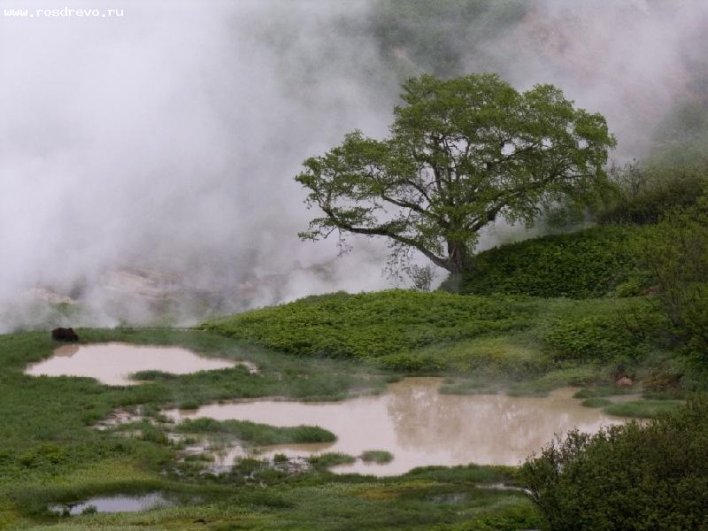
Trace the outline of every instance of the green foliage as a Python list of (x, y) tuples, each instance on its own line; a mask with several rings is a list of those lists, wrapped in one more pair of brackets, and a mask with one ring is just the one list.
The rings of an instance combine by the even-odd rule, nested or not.
[(608, 385), (599, 385), (585, 388), (578, 391), (574, 394), (574, 398), (580, 399), (583, 398), (589, 398), (593, 399), (621, 395), (636, 393), (636, 390), (629, 387), (619, 387), (614, 384)]
[(219, 421), (208, 418), (200, 418), (198, 419), (188, 419), (175, 426), (177, 430), (184, 433), (201, 433), (230, 435), (242, 441), (258, 445), (265, 445), (333, 442), (337, 439), (333, 433), (317, 426), (278, 427), (246, 421), (231, 420)]
[(366, 462), (370, 462), (380, 464), (385, 464), (391, 462), (394, 458), (393, 454), (387, 451), (383, 450), (369, 450), (362, 453), (361, 457), (362, 461)]
[[(160, 381), (173, 380), (179, 378), (179, 375), (172, 373), (159, 370), (145, 370), (143, 371), (139, 371), (131, 375), (133, 380), (140, 381), (155, 381), (162, 380)], [(185, 409), (191, 409), (189, 408), (182, 408)]]
[[(518, 382), (544, 378), (531, 386), (545, 391), (564, 385), (583, 385), (608, 378), (612, 366), (640, 364), (650, 353), (669, 348), (666, 330), (670, 325), (658, 306), (646, 298), (572, 300), (516, 298), (505, 296), (460, 296), (443, 292), (421, 293), (403, 290), (353, 295), (341, 293), (307, 298), (281, 306), (253, 311), (203, 325), (206, 329), (306, 358), (344, 357), (362, 360), (379, 368), (427, 374), (452, 373), (474, 377), (483, 383)], [(477, 383), (451, 386), (448, 391), (476, 392)]]
[(234, 316), (224, 320), (208, 322), (203, 328), (239, 339), (254, 342), (269, 348), (301, 356), (349, 357), (363, 359), (405, 354), (414, 349), (435, 343), (460, 340), (522, 328), (527, 324), (529, 309), (527, 303), (510, 298), (465, 297), (441, 292), (427, 293), (394, 290), (383, 292), (351, 295), (344, 293), (310, 297), (284, 305), (256, 310)]
[(700, 196), (708, 191), (708, 160), (706, 165), (697, 168), (655, 167), (640, 167), (636, 162), (620, 167), (611, 168), (610, 174), (618, 186), (618, 194), (596, 214), (598, 221), (603, 224), (616, 223), (649, 224), (657, 223), (665, 215), (674, 210), (693, 207)]
[(472, 463), (467, 465), (449, 467), (435, 466), (419, 467), (412, 470), (405, 475), (408, 478), (414, 478), (420, 480), (429, 480), (439, 482), (470, 483), (471, 484), (496, 484), (514, 482), (517, 478), (517, 468), (508, 466), (485, 466)]
[[(636, 265), (637, 256), (629, 244), (642, 231), (638, 228), (615, 226), (593, 228), (574, 233), (549, 236), (495, 248), (476, 255), (471, 264), (472, 271), (457, 278), (449, 278), (441, 288), (462, 293), (489, 294), (495, 293), (522, 294), (543, 297), (559, 297), (586, 298), (603, 296), (622, 286), (628, 295), (637, 295), (642, 288), (646, 288), (646, 281)], [(628, 289), (630, 282), (634, 282), (634, 289)]]
[(706, 360), (705, 353), (708, 349), (708, 194), (700, 198), (695, 206), (689, 209), (672, 211), (665, 216), (660, 223), (647, 232), (637, 245), (640, 254), (658, 287), (658, 295), (669, 318), (683, 335), (694, 352)]
[(308, 190), (306, 205), (320, 208), (324, 216), (311, 220), (309, 230), (299, 236), (314, 240), (327, 237), (334, 232), (386, 237), (393, 244), (395, 257), (403, 249), (415, 248), (435, 264), (453, 273), (467, 272), (480, 229), (499, 218), (530, 223), (539, 215), (539, 206), (565, 199), (578, 204), (593, 204), (611, 187), (603, 168), (614, 142), (601, 115), (574, 108), (558, 89), (550, 85), (538, 85), (522, 94), (494, 74), (477, 74), (443, 81), (427, 74), (403, 83), (403, 105), (395, 108), (390, 138), (382, 141), (364, 137), (358, 130), (347, 135), (343, 143), (322, 156), (307, 159), (296, 180)]
[(593, 397), (585, 399), (581, 404), (586, 407), (597, 408), (603, 408), (612, 404), (612, 402), (608, 399), (600, 397)]
[(541, 510), (552, 530), (643, 530), (704, 529), (708, 524), (708, 514), (705, 509), (708, 504), (708, 400), (698, 397), (672, 416), (660, 418), (645, 426), (634, 424), (611, 427), (593, 436), (576, 432), (571, 432), (564, 441), (556, 441), (522, 466), (521, 475), (531, 497)]
[(141, 432), (140, 437), (141, 440), (148, 441), (161, 445), (165, 445), (169, 443), (167, 436), (163, 431), (155, 427), (148, 423), (142, 423), (140, 427)]
[(342, 465), (351, 464), (355, 462), (356, 458), (350, 455), (336, 452), (332, 452), (328, 453), (320, 454), (308, 457), (308, 461), (314, 468), (321, 469), (327, 469), (335, 466)]
[[(472, 374), (487, 381), (514, 380), (526, 379), (539, 374), (548, 368), (548, 361), (542, 352), (542, 345), (538, 342), (529, 339), (525, 334), (520, 333), (515, 335), (507, 334), (503, 336), (488, 336), (448, 343), (429, 345), (406, 356), (411, 366), (416, 366), (417, 360), (430, 360), (429, 366), (436, 362), (440, 368), (437, 370), (445, 370), (459, 374)], [(376, 361), (388, 361), (389, 357), (385, 356)]]
[(638, 400), (634, 401), (622, 402), (609, 405), (604, 408), (604, 412), (613, 415), (622, 417), (645, 418), (657, 418), (664, 414), (674, 412), (683, 405), (683, 401), (671, 400)]
[(630, 362), (644, 357), (662, 341), (661, 332), (666, 330), (669, 324), (667, 320), (652, 301), (644, 299), (609, 299), (605, 301), (586, 301), (551, 317), (539, 327), (539, 332), (549, 349), (554, 360), (569, 360)]

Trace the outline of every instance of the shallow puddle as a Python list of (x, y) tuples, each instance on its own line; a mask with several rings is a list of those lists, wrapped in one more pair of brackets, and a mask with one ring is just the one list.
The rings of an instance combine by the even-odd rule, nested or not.
[(585, 432), (596, 432), (602, 425), (619, 424), (624, 420), (607, 416), (599, 410), (581, 406), (581, 401), (571, 397), (576, 390), (569, 388), (556, 390), (546, 397), (512, 397), (505, 395), (454, 395), (438, 394), (441, 378), (408, 378), (389, 386), (388, 391), (380, 396), (355, 398), (341, 402), (312, 403), (266, 400), (208, 405), (194, 411), (169, 410), (166, 414), (176, 420), (201, 417), (209, 417), (219, 420), (234, 419), (245, 420), (278, 426), (316, 425), (336, 433), (337, 442), (324, 445), (289, 445), (264, 449), (263, 456), (283, 453), (289, 456), (299, 456), (327, 452), (340, 452), (357, 456), (368, 450), (387, 450), (394, 455), (393, 461), (383, 465), (358, 461), (354, 464), (337, 467), (335, 471), (386, 475), (401, 474), (417, 466), (438, 465), (449, 466), (468, 463), (516, 465), (553, 439), (554, 434), (562, 434), (576, 427)]
[(50, 511), (60, 514), (67, 512), (71, 515), (79, 515), (85, 512), (110, 513), (131, 512), (139, 512), (162, 507), (169, 507), (175, 504), (159, 493), (151, 493), (139, 496), (118, 495), (114, 496), (96, 497), (91, 498), (79, 503), (73, 504), (54, 504), (49, 507)]
[(256, 368), (247, 362), (236, 362), (232, 360), (201, 357), (186, 349), (175, 347), (142, 346), (120, 343), (107, 343), (105, 344), (75, 345), (65, 345), (56, 349), (53, 356), (41, 362), (29, 366), (25, 372), (31, 375), (92, 377), (107, 385), (133, 385), (140, 382), (129, 379), (130, 374), (148, 370), (158, 370), (175, 374), (186, 374), (201, 371), (228, 368), (238, 364), (245, 364), (251, 373)]

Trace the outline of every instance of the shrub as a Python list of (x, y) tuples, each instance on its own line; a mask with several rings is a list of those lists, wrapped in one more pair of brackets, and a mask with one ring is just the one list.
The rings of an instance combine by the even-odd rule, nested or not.
[(555, 297), (564, 296), (574, 298), (600, 297), (614, 290), (617, 286), (628, 282), (641, 283), (641, 273), (636, 268), (636, 261), (628, 242), (641, 229), (617, 226), (594, 228), (570, 234), (548, 236), (492, 249), (478, 254), (474, 259), (473, 272), (463, 275), (457, 287), (451, 278), (443, 284), (442, 289), (464, 293), (487, 294), (497, 293), (522, 294), (543, 297)]
[(708, 176), (705, 169), (683, 169), (679, 171), (663, 168), (640, 169), (635, 163), (612, 171), (619, 184), (620, 192), (613, 203), (598, 215), (598, 221), (603, 224), (614, 223), (655, 224), (667, 213), (673, 210), (693, 207), (700, 196), (708, 190)]
[(659, 289), (658, 294), (668, 317), (678, 328), (689, 344), (696, 351), (704, 354), (708, 348), (708, 195), (704, 195), (694, 207), (686, 210), (675, 210), (667, 214), (660, 223), (644, 234), (637, 242), (638, 252), (653, 277)]
[(547, 346), (553, 359), (557, 361), (567, 360), (582, 361), (611, 361), (622, 362), (640, 359), (653, 349), (656, 343), (661, 340), (660, 331), (667, 327), (667, 320), (651, 301), (642, 299), (621, 299), (604, 301), (588, 301), (564, 312), (560, 312), (543, 325), (540, 332), (541, 338)]
[(708, 398), (695, 398), (677, 413), (656, 420), (645, 426), (634, 423), (608, 428), (594, 435), (572, 432), (562, 441), (558, 440), (546, 447), (540, 454), (526, 461), (519, 474), (531, 498), (540, 508), (552, 530), (622, 530), (705, 529), (708, 524), (708, 427)]

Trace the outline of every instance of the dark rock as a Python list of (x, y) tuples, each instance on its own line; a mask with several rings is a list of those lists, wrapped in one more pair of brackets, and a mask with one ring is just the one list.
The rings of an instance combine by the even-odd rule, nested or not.
[(58, 341), (71, 342), (75, 342), (79, 341), (79, 338), (75, 331), (71, 328), (56, 328), (51, 331), (52, 339)]

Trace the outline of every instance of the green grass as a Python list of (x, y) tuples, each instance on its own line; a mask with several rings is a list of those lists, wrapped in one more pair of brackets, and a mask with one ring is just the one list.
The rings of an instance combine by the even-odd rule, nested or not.
[(639, 400), (612, 404), (604, 408), (605, 412), (611, 415), (624, 417), (645, 418), (655, 418), (665, 414), (675, 412), (683, 405), (684, 401), (672, 400)]
[(603, 408), (612, 404), (612, 402), (608, 399), (600, 397), (592, 397), (584, 400), (582, 403), (583, 406), (593, 408)]
[(393, 454), (387, 451), (383, 450), (367, 450), (369, 451), (364, 451), (360, 457), (363, 462), (381, 464), (385, 464), (391, 462), (394, 458)]
[[(514, 471), (503, 467), (466, 467), (421, 469), (397, 478), (377, 479), (352, 475), (337, 476), (328, 472), (325, 466), (316, 466), (310, 471), (293, 474), (284, 470), (285, 464), (243, 459), (231, 473), (218, 476), (204, 475), (199, 461), (176, 462), (178, 447), (168, 441), (160, 425), (143, 422), (125, 429), (139, 428), (144, 436), (136, 438), (118, 436), (114, 430), (98, 431), (91, 426), (115, 409), (140, 410), (156, 419), (161, 409), (192, 401), (195, 405), (223, 399), (277, 395), (300, 399), (339, 398), (353, 392), (375, 392), (396, 376), (346, 361), (295, 358), (244, 345), (235, 340), (203, 331), (127, 330), (79, 330), (83, 342), (112, 341), (185, 346), (206, 355), (253, 361), (260, 369), (259, 375), (250, 375), (240, 367), (171, 378), (156, 377), (152, 383), (122, 388), (105, 386), (86, 378), (25, 376), (21, 373), (27, 364), (49, 356), (54, 346), (47, 333), (25, 333), (0, 336), (0, 395), (4, 398), (0, 414), (0, 527), (10, 529), (217, 529), (246, 528), (277, 529), (383, 529), (388, 528), (427, 529), (437, 526), (474, 528), (492, 521), (531, 528), (539, 525), (539, 515), (527, 499), (517, 494), (484, 489), (484, 485), (513, 477)], [(138, 514), (95, 514), (64, 518), (48, 513), (47, 504), (77, 502), (95, 495), (136, 494), (160, 490), (180, 500), (182, 505)], [(189, 428), (193, 432), (239, 436), (260, 443), (329, 439), (332, 435), (312, 426), (286, 430), (247, 423), (195, 421)], [(352, 457), (320, 457), (321, 464), (349, 461)], [(440, 503), (440, 493), (453, 492), (455, 503)]]
[(314, 467), (318, 469), (327, 469), (335, 466), (342, 465), (351, 464), (355, 462), (356, 458), (350, 455), (336, 452), (332, 452), (328, 453), (320, 454), (308, 457), (308, 462)]
[(511, 388), (514, 394), (542, 394), (559, 386), (609, 384), (618, 369), (637, 370), (658, 357), (656, 353), (671, 349), (667, 320), (653, 300), (647, 297), (586, 299), (582, 300), (499, 296), (463, 296), (440, 292), (430, 293), (390, 291), (355, 295), (341, 293), (307, 298), (296, 302), (243, 314), (204, 324), (205, 329), (267, 348), (280, 349), (304, 359), (349, 358), (375, 368), (414, 374), (451, 374), (456, 379), (444, 387), (443, 392), (478, 392), (500, 387)]
[(315, 426), (278, 427), (246, 421), (229, 420), (223, 421), (218, 421), (208, 418), (187, 419), (175, 427), (177, 431), (184, 433), (201, 434), (215, 434), (228, 435), (245, 442), (257, 445), (266, 445), (334, 442), (337, 438), (334, 434), (322, 428)]
[(252, 311), (204, 324), (204, 329), (294, 355), (339, 358), (367, 359), (405, 354), (415, 349), (443, 342), (455, 342), (484, 335), (504, 333), (528, 326), (530, 306), (525, 301), (512, 298), (465, 297), (441, 292), (431, 293), (393, 290), (381, 292), (350, 295), (342, 292), (328, 295), (308, 297), (289, 304)]
[(575, 393), (574, 398), (582, 399), (583, 398), (599, 398), (636, 393), (635, 389), (624, 387), (618, 387), (614, 385), (601, 385), (599, 386), (595, 386), (582, 389)]

